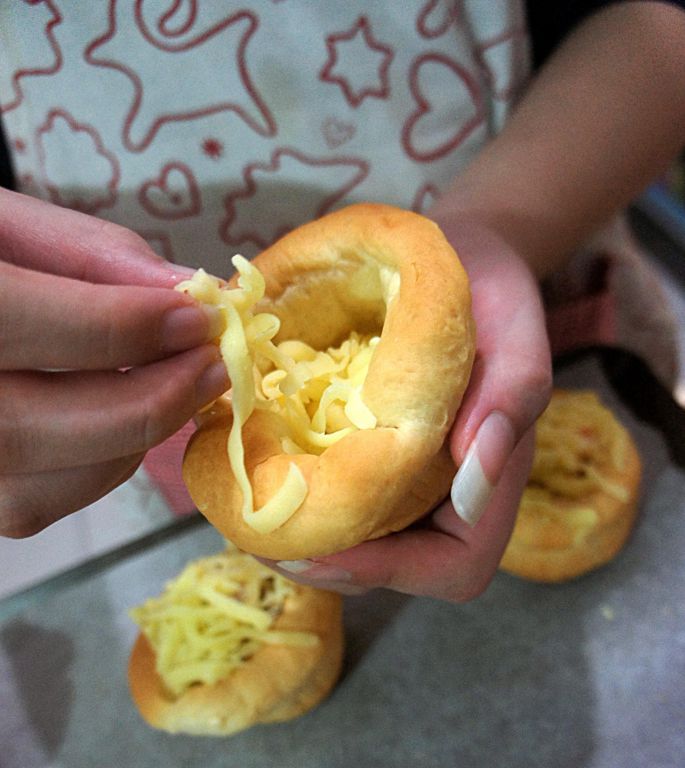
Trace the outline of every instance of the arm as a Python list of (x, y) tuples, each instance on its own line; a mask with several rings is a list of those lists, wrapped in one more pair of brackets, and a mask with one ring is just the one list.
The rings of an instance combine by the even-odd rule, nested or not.
[(431, 211), (455, 247), (470, 274), (478, 336), (478, 350), (471, 383), (451, 433), (451, 449), (459, 469), (450, 502), (443, 504), (420, 526), (312, 563), (284, 564), (305, 581), (349, 591), (378, 586), (457, 601), (472, 599), (486, 589), (506, 546), (533, 455), (532, 423), (547, 404), (551, 382), (551, 368), (543, 313), (535, 280), (562, 265), (571, 251), (617, 210), (627, 203), (676, 156), (685, 137), (685, 12), (661, 2), (630, 2), (611, 6), (584, 21), (545, 65), (502, 133), (472, 163)]
[(685, 143), (685, 12), (674, 6), (657, 1), (617, 3), (590, 17), (575, 30), (542, 69), (502, 132), (476, 159), (437, 205), (432, 214), (440, 221), (467, 217), (497, 232), (521, 254), (539, 277), (562, 265), (569, 252), (669, 166)]

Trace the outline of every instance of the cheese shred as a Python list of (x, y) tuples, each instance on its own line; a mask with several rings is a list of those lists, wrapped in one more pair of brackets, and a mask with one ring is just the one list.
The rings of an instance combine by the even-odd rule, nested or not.
[(312, 647), (320, 640), (311, 632), (278, 630), (272, 628), (287, 598), (294, 590), (293, 584), (243, 553), (233, 549), (220, 554), (194, 561), (188, 564), (178, 577), (167, 584), (163, 594), (131, 610), (130, 615), (147, 638), (155, 653), (157, 672), (171, 696), (178, 697), (195, 684), (212, 685), (225, 678), (249, 659), (261, 646), (275, 644)]
[(242, 516), (246, 523), (261, 533), (270, 533), (285, 523), (303, 503), (308, 491), (307, 482), (297, 464), (291, 462), (283, 485), (263, 507), (255, 511), (253, 492), (246, 469), (242, 429), (255, 409), (266, 409), (279, 415), (287, 428), (280, 444), (285, 454), (319, 454), (346, 435), (357, 429), (373, 429), (377, 419), (363, 400), (362, 390), (374, 349), (380, 339), (376, 336), (362, 336), (354, 332), (339, 346), (320, 351), (299, 340), (273, 341), (280, 329), (280, 320), (273, 313), (254, 313), (255, 305), (264, 297), (265, 279), (253, 264), (237, 254), (231, 261), (239, 273), (238, 288), (229, 289), (220, 280), (199, 269), (191, 279), (178, 284), (177, 289), (186, 292), (199, 301), (222, 309), (226, 326), (220, 337), (220, 350), (232, 384), (231, 399), (233, 422), (227, 443), (229, 463), (243, 496)]

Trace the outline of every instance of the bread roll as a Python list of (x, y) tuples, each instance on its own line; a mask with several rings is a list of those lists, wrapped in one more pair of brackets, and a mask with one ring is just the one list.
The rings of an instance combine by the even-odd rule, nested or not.
[[(258, 295), (248, 263), (235, 262), (243, 271), (244, 294), (231, 294), (245, 325), (245, 340), (267, 336), (270, 322), (274, 350), (288, 358), (282, 371), (271, 360), (257, 359), (257, 393), (240, 426), (242, 463), (229, 460), (226, 443), (235, 421), (237, 379), (251, 379), (251, 374), (232, 373), (233, 395), (215, 402), (189, 444), (183, 464), (184, 481), (198, 509), (224, 536), (246, 552), (277, 560), (323, 556), (401, 529), (426, 514), (448, 494), (455, 468), (444, 443), (470, 377), (475, 345), (468, 279), (455, 253), (434, 223), (417, 214), (382, 205), (359, 203), (296, 229), (256, 258), (253, 264), (265, 278), (264, 295), (254, 306), (261, 319), (246, 309), (246, 294)], [(332, 399), (325, 412), (325, 426), (317, 424), (323, 395), (311, 393), (322, 382), (309, 369), (331, 366), (347, 354), (350, 364), (324, 383), (348, 394)], [(227, 338), (238, 325), (232, 305), (221, 344), (228, 357), (241, 345)], [(224, 301), (228, 292), (207, 288), (193, 294), (205, 301)], [(237, 275), (228, 286), (236, 290), (241, 278)], [(248, 487), (235, 478), (244, 470)], [(266, 403), (264, 391), (273, 393)]]
[(561, 582), (575, 578), (611, 561), (623, 547), (633, 527), (636, 516), (641, 472), (640, 458), (631, 436), (609, 409), (603, 406), (593, 392), (555, 390), (549, 406), (538, 421), (534, 462), (530, 478), (521, 502), (515, 527), (500, 566), (502, 570), (530, 580), (542, 582)]
[(330, 693), (339, 675), (343, 657), (342, 601), (340, 595), (292, 583), (246, 555), (235, 550), (191, 563), (163, 595), (132, 611), (132, 615), (144, 628), (136, 640), (129, 660), (128, 677), (132, 698), (143, 718), (153, 727), (173, 733), (226, 736), (258, 724), (288, 720), (311, 710)]

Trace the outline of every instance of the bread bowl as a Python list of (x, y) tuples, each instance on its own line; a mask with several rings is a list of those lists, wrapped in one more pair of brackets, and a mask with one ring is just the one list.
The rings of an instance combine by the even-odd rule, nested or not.
[(641, 473), (641, 461), (635, 444), (628, 431), (592, 391), (556, 389), (546, 410), (538, 421), (534, 461), (530, 477), (522, 498), (513, 532), (500, 565), (502, 570), (529, 580), (553, 583), (574, 579), (611, 561), (624, 546), (633, 528), (637, 514)]
[[(224, 307), (228, 321), (220, 341), (234, 389), (205, 412), (184, 456), (183, 479), (198, 509), (229, 540), (243, 550), (268, 559), (287, 560), (323, 556), (407, 527), (447, 496), (455, 470), (445, 440), (469, 380), (476, 347), (467, 276), (454, 251), (435, 223), (418, 214), (379, 204), (355, 204), (292, 231), (249, 263), (239, 257), (233, 260), (239, 272), (225, 288), (203, 276), (179, 286), (203, 301)], [(346, 391), (321, 407), (328, 386)], [(240, 388), (253, 390), (247, 398), (237, 396)], [(317, 371), (330, 368), (322, 379)]]
[(257, 724), (289, 720), (311, 710), (331, 692), (340, 672), (344, 647), (341, 597), (333, 593), (296, 584), (275, 573), (245, 554), (229, 547), (226, 552), (190, 563), (159, 598), (153, 598), (130, 613), (142, 627), (130, 655), (128, 671), (129, 685), (133, 701), (147, 724), (172, 733), (225, 737)]

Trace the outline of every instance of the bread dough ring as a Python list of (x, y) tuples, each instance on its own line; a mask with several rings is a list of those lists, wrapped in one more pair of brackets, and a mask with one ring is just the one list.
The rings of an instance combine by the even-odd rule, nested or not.
[(143, 718), (153, 727), (173, 733), (215, 736), (226, 736), (260, 723), (285, 721), (301, 715), (321, 702), (332, 690), (340, 673), (344, 649), (341, 595), (292, 583), (292, 592), (286, 597), (281, 611), (272, 626), (273, 630), (312, 633), (319, 641), (309, 646), (264, 644), (248, 659), (223, 679), (212, 685), (194, 684), (178, 696), (171, 695), (156, 670), (155, 652), (144, 634), (139, 634), (130, 655), (128, 671), (129, 686), (133, 700)]
[(242, 428), (246, 468), (257, 509), (276, 495), (294, 462), (306, 481), (307, 493), (303, 503), (287, 521), (268, 535), (254, 530), (241, 515), (242, 494), (229, 465), (225, 443), (233, 420), (229, 401), (217, 401), (188, 445), (183, 466), (184, 480), (197, 507), (222, 534), (244, 551), (276, 560), (323, 556), (401, 529), (427, 513), (448, 494), (455, 468), (444, 442), (466, 389), (473, 363), (475, 338), (467, 276), (451, 246), (434, 223), (420, 215), (383, 205), (359, 203), (295, 229), (252, 261), (265, 278), (266, 291), (257, 308), (280, 318), (280, 330), (275, 340), (302, 340), (319, 351), (340, 343), (352, 332), (379, 336), (363, 385), (362, 400), (376, 418), (376, 428), (354, 430), (319, 454), (283, 452), (286, 429), (280, 417), (268, 411), (255, 410)]
[(636, 520), (641, 472), (640, 457), (630, 434), (592, 392), (556, 389), (553, 394), (549, 407), (539, 420), (535, 459), (532, 474), (522, 499), (514, 529), (500, 565), (501, 569), (514, 575), (538, 582), (561, 582), (578, 577), (611, 561), (625, 545)]

